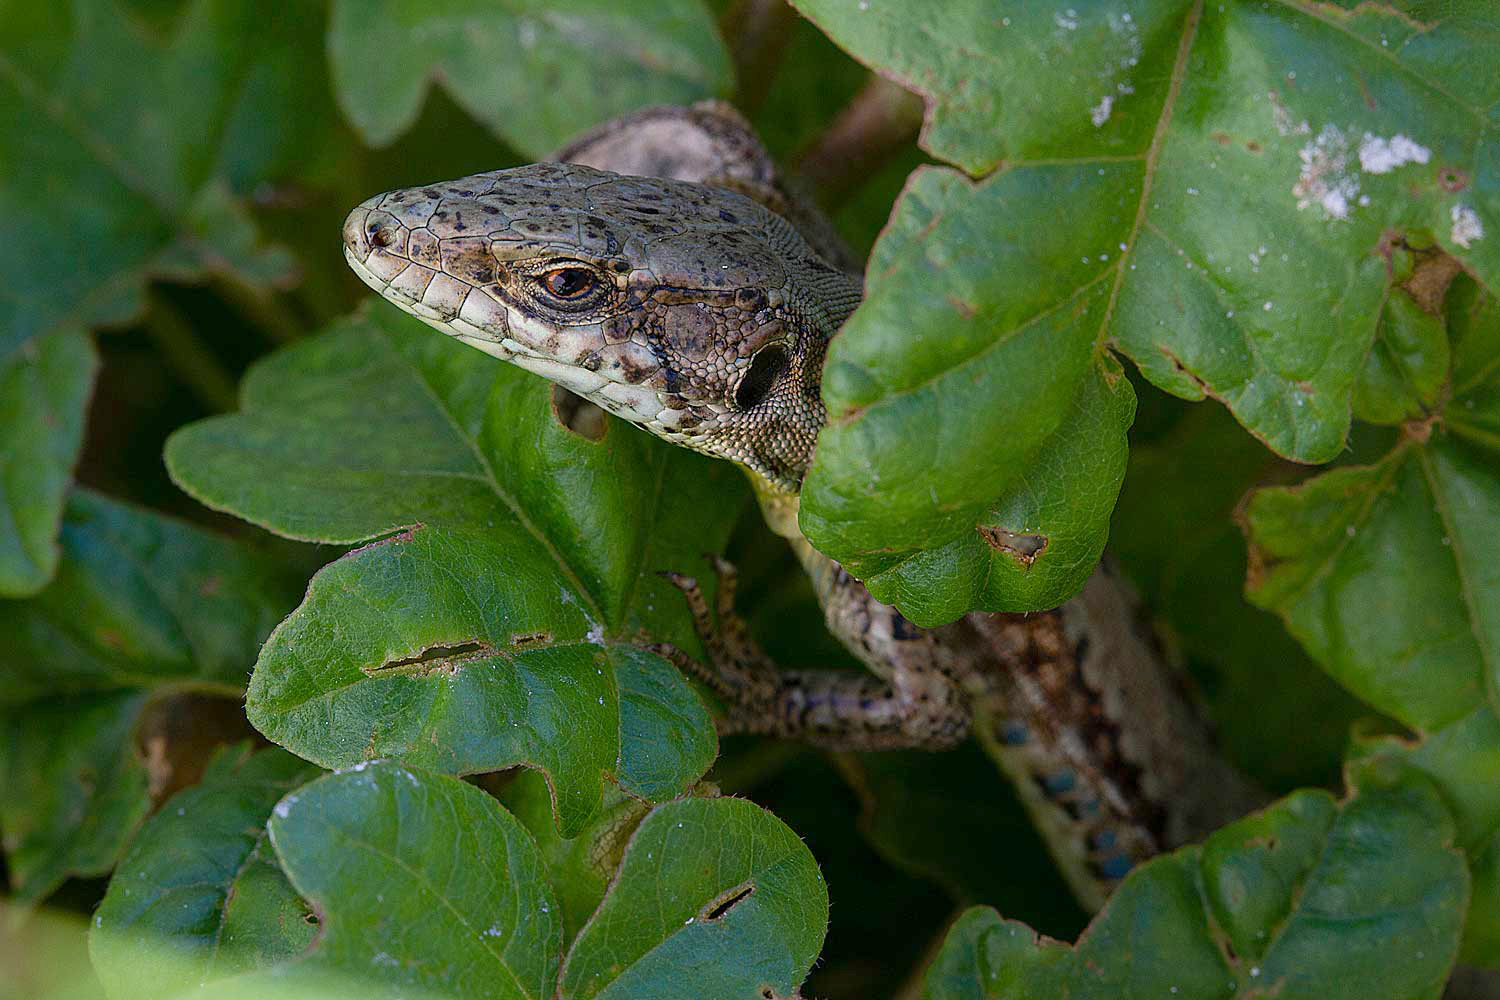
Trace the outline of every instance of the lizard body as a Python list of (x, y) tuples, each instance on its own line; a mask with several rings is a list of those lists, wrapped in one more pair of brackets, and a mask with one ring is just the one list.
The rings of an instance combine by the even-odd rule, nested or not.
[(973, 613), (940, 629), (919, 629), (805, 541), (796, 525), (797, 493), (825, 417), (819, 382), (827, 344), (860, 301), (862, 282), (828, 224), (789, 191), (748, 125), (722, 105), (654, 109), (620, 119), (580, 138), (552, 161), (380, 194), (352, 210), (344, 226), (345, 256), (356, 273), (382, 296), (450, 336), (536, 373), (667, 440), (744, 466), (772, 529), (788, 539), (812, 579), (829, 627), (871, 671), (869, 676), (830, 671), (777, 671), (751, 642), (732, 609), (732, 577), (722, 565), (717, 627), (695, 582), (678, 576), (712, 660), (705, 666), (666, 646), (658, 649), (711, 687), (728, 705), (721, 728), (800, 738), (834, 749), (948, 748), (973, 733), (1014, 783), (1081, 902), (1095, 909), (1134, 863), (1203, 834), (1254, 805), (1256, 793), (1213, 753), (1207, 733), (1135, 624), (1133, 607), (1118, 583), (1102, 570), (1063, 608), (1031, 615)]

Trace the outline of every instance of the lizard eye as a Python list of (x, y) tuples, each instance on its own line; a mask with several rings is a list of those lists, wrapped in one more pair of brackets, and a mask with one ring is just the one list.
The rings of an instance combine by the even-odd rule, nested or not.
[(763, 401), (788, 366), (790, 358), (785, 348), (777, 343), (762, 349), (754, 356), (748, 369), (734, 390), (734, 404), (741, 410), (749, 410)]
[(574, 302), (586, 297), (597, 288), (598, 281), (592, 271), (584, 267), (571, 266), (555, 268), (540, 275), (542, 284), (548, 293), (558, 299), (567, 302)]
[(616, 286), (592, 264), (576, 260), (560, 259), (549, 262), (544, 268), (530, 273), (531, 294), (537, 304), (552, 313), (558, 321), (567, 322), (588, 318), (609, 305), (615, 297)]

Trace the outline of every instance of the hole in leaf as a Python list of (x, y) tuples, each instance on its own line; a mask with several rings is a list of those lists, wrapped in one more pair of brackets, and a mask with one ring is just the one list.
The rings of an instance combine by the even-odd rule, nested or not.
[(1441, 252), (1420, 258), (1404, 286), (1419, 308), (1435, 316), (1441, 315), (1446, 294), (1451, 283), (1461, 271), (1460, 263), (1451, 256)]
[(1207, 384), (1201, 377), (1191, 370), (1177, 357), (1163, 348), (1163, 353), (1172, 365), (1175, 371), (1193, 382), (1201, 392), (1210, 396), (1214, 395)]
[(437, 644), (426, 648), (412, 656), (391, 660), (374, 667), (362, 667), (362, 672), (370, 676), (397, 673), (412, 676), (429, 676), (440, 673), (454, 674), (468, 662), (497, 655), (497, 650), (488, 643), (478, 640), (451, 644)]
[(605, 411), (594, 403), (557, 384), (551, 386), (551, 406), (555, 419), (566, 429), (590, 441), (601, 441), (606, 431)]
[(730, 890), (722, 894), (702, 912), (700, 919), (711, 921), (721, 919), (735, 906), (753, 894), (755, 888), (753, 884), (746, 884)]
[(1439, 173), (1439, 186), (1448, 193), (1454, 193), (1464, 190), (1468, 185), (1467, 175), (1462, 171), (1452, 168), (1444, 168)]
[(977, 525), (977, 530), (986, 543), (995, 550), (1010, 556), (1027, 569), (1046, 551), (1050, 541), (1046, 535), (1018, 533), (996, 526), (986, 525)]
[(347, 555), (355, 555), (380, 546), (391, 544), (399, 545), (409, 543), (414, 537), (416, 532), (425, 527), (420, 521), (409, 527), (400, 529), (382, 536), (378, 536), (361, 546), (350, 551)]
[(516, 634), (511, 637), (511, 646), (516, 647), (522, 647), (542, 643), (549, 643), (552, 639), (551, 633), (546, 631)]

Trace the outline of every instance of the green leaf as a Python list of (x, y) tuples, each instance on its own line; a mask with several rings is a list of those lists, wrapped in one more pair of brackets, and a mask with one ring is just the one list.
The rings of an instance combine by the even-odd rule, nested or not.
[[(392, 762), (371, 762), (329, 775), (289, 792), (272, 808), (267, 830), (285, 876), (318, 916), (318, 930), (308, 949), (292, 958), (290, 946), (305, 934), (297, 901), (286, 894), (241, 905), (242, 881), (234, 881), (228, 907), (253, 910), (239, 923), (269, 931), (273, 912), (298, 925), (271, 950), (219, 957), (211, 968), (199, 940), (177, 933), (156, 941), (159, 976), (153, 992), (130, 992), (151, 970), (143, 967), (111, 988), (114, 996), (161, 995), (187, 978), (209, 982), (211, 996), (304, 995), (304, 991), (463, 998), (577, 996), (760, 996), (763, 988), (791, 997), (817, 955), (826, 923), (827, 894), (814, 862), (795, 834), (749, 801), (688, 798), (657, 807), (644, 819), (623, 801), (625, 825), (605, 823), (591, 830), (589, 846), (554, 844), (550, 863), (519, 822), (484, 792), (464, 782)], [(265, 781), (230, 783), (231, 769), (222, 766), (206, 780), (215, 787), (187, 803), (212, 827), (222, 821), (223, 839), (193, 862), (209, 873), (206, 897), (222, 900), (231, 852), (245, 858), (270, 789)], [(602, 903), (573, 945), (559, 988), (564, 919), (548, 877), (584, 859), (621, 867)], [(173, 844), (193, 844), (192, 809), (178, 820), (172, 803), (142, 836), (157, 843), (132, 854), (164, 861)], [(186, 901), (177, 894), (155, 900), (143, 913), (163, 930), (182, 917), (165, 904)], [(259, 776), (290, 781), (296, 766), (279, 757), (256, 770)], [(230, 980), (217, 978), (246, 958), (259, 966)], [(137, 882), (123, 867), (112, 898)], [(545, 806), (527, 810), (550, 829)], [(113, 916), (109, 899), (101, 914), (107, 927)], [(191, 871), (178, 876), (185, 892)], [(534, 793), (541, 782), (524, 775)]]
[(63, 498), (81, 440), (84, 411), (96, 365), (82, 329), (128, 321), (143, 310), (145, 283), (154, 276), (196, 281), (213, 274), (261, 287), (290, 277), (291, 260), (283, 251), (264, 248), (239, 196), (311, 158), (317, 101), (311, 98), (321, 74), (315, 5), (301, 1), (269, 16), (252, 0), (195, 0), (165, 39), (113, 0), (75, 0), (69, 4), (0, 4), (0, 209), (9, 238), (0, 243), (0, 268), (6, 276), (6, 293), (0, 300), (0, 452), (7, 456), (0, 473), (0, 546), (0, 596), (33, 594), (50, 578), (56, 563), (55, 537)]
[(1459, 829), (1459, 843), (1472, 855), (1479, 853), (1492, 834), (1500, 829), (1500, 789), (1490, 778), (1500, 766), (1500, 723), (1489, 706), (1481, 704), (1470, 714), (1450, 724), (1427, 731), (1415, 740), (1356, 729), (1349, 756), (1356, 760), (1375, 756), (1397, 758), (1431, 778), (1442, 790)]
[(830, 347), (822, 388), (830, 416), (804, 487), (800, 522), (809, 539), (868, 583), (873, 593), (924, 626), (951, 620), (972, 607), (1009, 611), (1056, 606), (1081, 587), (1099, 556), (1126, 459), (1125, 431), (1134, 412), (1134, 394), (1114, 364), (1098, 360), (1095, 345), (1111, 287), (1076, 255), (1076, 241), (1089, 238), (1092, 219), (1066, 229), (1051, 227), (1047, 246), (1002, 242), (980, 257), (971, 248), (996, 242), (986, 227), (1019, 232), (1038, 204), (1069, 200), (1103, 203), (1132, 199), (1140, 180), (1130, 167), (1016, 170), (975, 185), (950, 170), (922, 168), (915, 173), (870, 261), (866, 300)]
[(56, 578), (33, 599), (0, 602), (0, 722), (4, 751), (0, 755), (0, 824), (15, 891), (25, 901), (44, 897), (69, 874), (94, 875), (108, 871), (149, 807), (146, 773), (134, 747), (134, 731), (149, 694), (190, 689), (239, 695), (260, 643), (292, 604), (298, 581), (273, 560), (209, 532), (84, 491), (70, 497), (62, 533), (62, 557)]
[(1293, 634), (1334, 677), (1365, 700), (1414, 728), (1435, 728), (1471, 712), (1488, 682), (1492, 691), (1500, 680), (1500, 538), (1492, 529), (1500, 520), (1500, 468), (1494, 454), (1442, 429), (1423, 445), (1409, 439), (1377, 465), (1336, 469), (1296, 487), (1259, 490), (1248, 508), (1247, 526), (1252, 545), (1251, 600), (1282, 615)]
[(168, 441), (167, 462), (176, 481), (199, 499), (296, 538), (340, 542), (380, 539), (327, 567), (314, 579), (305, 601), (264, 647), (248, 697), (251, 718), (265, 733), (300, 755), (330, 767), (393, 754), (456, 774), (529, 763), (548, 773), (564, 835), (573, 836), (602, 801), (604, 775), (648, 800), (670, 798), (702, 774), (716, 752), (712, 725), (691, 687), (667, 662), (634, 646), (638, 630), (694, 649), (691, 625), (682, 597), (656, 571), (700, 568), (702, 552), (721, 548), (745, 495), (737, 472), (611, 420), (598, 442), (567, 431), (553, 415), (547, 383), (441, 337), (395, 309), (376, 308), (338, 324), (328, 334), (274, 355), (252, 370), (243, 384), (244, 413), (193, 424)]
[(1500, 314), (1493, 297), (1462, 277), (1450, 291), (1446, 311), (1453, 350), (1445, 406), (1426, 422), (1407, 425), (1395, 447), (1375, 464), (1335, 469), (1295, 487), (1261, 490), (1250, 502), (1245, 522), (1252, 549), (1251, 600), (1280, 614), (1308, 651), (1342, 684), (1418, 732), (1411, 742), (1365, 735), (1355, 744), (1355, 754), (1398, 756), (1436, 781), (1455, 813), (1464, 846), (1477, 858), (1500, 827), (1500, 800), (1490, 779), (1500, 761), (1500, 729), (1495, 712), (1500, 682), (1500, 550), (1493, 527), (1500, 518), (1500, 438), (1490, 430), (1500, 424), (1500, 394), (1496, 391)]
[(0, 905), (0, 912), (8, 921), (3, 948), (6, 960), (0, 963), (0, 996), (41, 1000), (104, 1000), (106, 994), (88, 964), (88, 921), (80, 914), (46, 910), (28, 914), (24, 920), (17, 920)]
[(950, 752), (896, 751), (842, 755), (839, 768), (861, 800), (861, 826), (868, 840), (893, 864), (937, 882), (958, 904), (988, 903), (1045, 929), (1081, 926), (1084, 917), (1053, 864), (1037, 860), (1047, 857), (1047, 850), (1016, 796), (1001, 785), (994, 763), (972, 741)]
[(1355, 387), (1353, 402), (1354, 412), (1359, 419), (1378, 424), (1398, 424), (1406, 420), (1420, 418), (1435, 407), (1448, 375), (1450, 358), (1448, 334), (1441, 319), (1422, 310), (1408, 295), (1398, 291), (1392, 293), (1384, 308), (1377, 334)]
[(968, 911), (955, 925), (926, 978), (926, 1000), (1014, 1000), (1061, 996), (1121, 999), (1154, 997), (1392, 998), (1439, 997), (1458, 948), (1470, 884), (1462, 856), (1452, 845), (1454, 826), (1431, 784), (1398, 766), (1373, 762), (1350, 773), (1358, 792), (1340, 804), (1323, 792), (1301, 791), (1212, 835), (1205, 844), (1158, 858), (1132, 873), (1074, 947), (1037, 938), (1033, 931), (986, 908)]
[[(1081, 147), (1131, 154), (1149, 143), (1156, 115), (1167, 96), (1170, 79), (1158, 70), (1171, 67), (1178, 45), (1186, 2), (1153, 2), (1122, 9), (1094, 2), (1072, 4), (1066, 9), (1027, 4), (1001, 12), (983, 3), (947, 4), (935, 1), (869, 0), (863, 8), (826, 0), (794, 0), (794, 5), (847, 51), (927, 99), (928, 115), (920, 142), (925, 150), (978, 176), (1012, 161), (1077, 156)], [(1097, 125), (1093, 121), (1105, 97), (1110, 98)]]
[[(832, 346), (823, 386), (831, 417), (807, 481), (802, 516), (809, 538), (926, 624), (972, 606), (993, 610), (1048, 607), (1070, 596), (1082, 578), (1071, 572), (992, 596), (974, 593), (986, 563), (947, 551), (986, 524), (983, 485), (1018, 482), (1051, 501), (1054, 523), (1020, 533), (1098, 538), (1117, 482), (1120, 418), (1063, 426), (1062, 415), (1085, 404), (1089, 369), (1107, 345), (1127, 355), (1156, 385), (1188, 399), (1219, 398), (1252, 433), (1287, 458), (1315, 462), (1335, 458), (1349, 429), (1355, 384), (1374, 340), (1391, 279), (1392, 234), (1436, 242), (1493, 288), (1500, 280), (1499, 210), (1486, 180), (1493, 139), (1487, 111), (1500, 96), (1500, 82), (1478, 68), (1493, 62), (1493, 39), (1479, 12), (1422, 23), (1372, 4), (1347, 12), (1330, 6), (1157, 2), (1125, 12), (1104, 2), (996, 13), (989, 5), (801, 0), (796, 5), (857, 57), (911, 85), (930, 99), (925, 149), (972, 172), (996, 171), (975, 185), (947, 167), (915, 173), (872, 257), (865, 301)], [(882, 587), (878, 575), (895, 560), (938, 563), (944, 571), (913, 573), (907, 587)], [(1028, 573), (1047, 574), (1044, 549)], [(1039, 457), (1046, 449), (1067, 456), (1049, 465)]]
[[(168, 38), (161, 38), (112, 0), (77, 0), (69, 4), (8, 4), (0, 13), (0, 214), (15, 237), (0, 244), (0, 267), (7, 276), (7, 294), (0, 310), (0, 357), (7, 357), (30, 338), (67, 326), (124, 322), (141, 311), (145, 280), (156, 275), (192, 280), (213, 272), (260, 284), (288, 276), (289, 259), (255, 245), (242, 205), (232, 196), (284, 171), (307, 145), (319, 65), (311, 4), (297, 3), (271, 14), (251, 0), (194, 0)], [(279, 94), (267, 87), (272, 72), (285, 81)]]
[(535, 998), (551, 995), (560, 959), (560, 918), (536, 848), (522, 826), (481, 790), (457, 780), (385, 762), (363, 765), (318, 780), (286, 796), (275, 807), (268, 826), (276, 853), (294, 888), (311, 903), (320, 920), (319, 935), (307, 956), (248, 981), (266, 984), (343, 975), (365, 980), (378, 996), (398, 991), (462, 998)]
[(606, 790), (604, 804), (584, 830), (571, 839), (559, 835), (552, 816), (551, 792), (540, 773), (520, 770), (499, 795), (501, 801), (527, 829), (536, 842), (547, 870), (548, 880), (558, 895), (564, 926), (564, 945), (569, 945), (599, 905), (620, 864), (631, 835), (649, 811), (649, 806), (614, 789)]
[(96, 915), (89, 945), (94, 965), (112, 997), (170, 995), (208, 981), (298, 955), (309, 947), (317, 930), (306, 905), (292, 889), (270, 851), (265, 825), (277, 800), (316, 775), (316, 769), (278, 749), (251, 754), (244, 747), (221, 751), (210, 763), (201, 783), (172, 797), (142, 829), (118, 867)]
[(132, 733), (145, 697), (132, 691), (68, 699), (40, 701), (0, 712), (0, 824), (13, 897), (24, 904), (45, 898), (70, 875), (91, 876), (109, 872), (149, 807), (146, 770), (132, 747)]
[(714, 725), (701, 701), (683, 686), (679, 672), (660, 658), (623, 644), (612, 649), (619, 701), (620, 753), (615, 779), (625, 793), (657, 803), (680, 793), (687, 784), (707, 771), (717, 756), (718, 746)]
[(1500, 969), (1500, 872), (1497, 868), (1496, 845), (1500, 832), (1500, 787), (1491, 778), (1500, 771), (1500, 723), (1488, 705), (1482, 705), (1466, 717), (1410, 740), (1384, 735), (1358, 734), (1350, 753), (1356, 759), (1375, 757), (1395, 758), (1430, 777), (1442, 791), (1455, 819), (1459, 844), (1464, 848), (1471, 866), (1474, 896), (1465, 926), (1462, 958), (1466, 962)]
[(85, 491), (77, 491), (70, 498), (61, 538), (63, 556), (56, 579), (34, 599), (0, 603), (0, 705), (16, 705), (37, 697), (132, 687), (188, 687), (239, 694), (262, 641), (292, 605), (299, 582), (277, 562), (216, 534)]
[(560, 1000), (651, 996), (663, 1000), (727, 997), (795, 996), (821, 946), (827, 922), (828, 895), (815, 861), (797, 836), (778, 819), (748, 801), (724, 798), (679, 800), (654, 809), (633, 834), (617, 876), (602, 904), (575, 940), (564, 966), (558, 993)]
[(1496, 375), (1500, 370), (1500, 298), (1484, 286), (1460, 276), (1451, 285), (1444, 299), (1445, 311), (1453, 347), (1452, 391), (1459, 401), (1446, 415), (1448, 422), (1462, 426), (1472, 439), (1493, 441), (1500, 437), (1500, 411), (1494, 402)]
[[(1140, 591), (1147, 609), (1193, 666), (1212, 719), (1218, 744), (1232, 761), (1274, 790), (1336, 782), (1352, 722), (1373, 713), (1330, 679), (1273, 615), (1247, 602), (1242, 588), (1247, 562), (1243, 535), (1234, 519), (1239, 502), (1256, 483), (1287, 470), (1222, 409), (1193, 407), (1166, 432), (1132, 447), (1129, 469), (1112, 525), (1110, 552)], [(1175, 413), (1188, 409), (1156, 396)]]
[(56, 570), (59, 552), (56, 540), (69, 480), (82, 443), (85, 411), (99, 363), (88, 335), (75, 329), (62, 329), (26, 342), (7, 357), (0, 353), (0, 597), (29, 596), (44, 587)]
[(1465, 962), (1492, 969), (1500, 969), (1500, 834), (1492, 837), (1472, 863), (1473, 895), (1465, 927), (1461, 958)]
[(348, 118), (371, 145), (388, 145), (416, 121), (430, 79), (438, 79), (466, 111), (524, 154), (539, 158), (585, 128), (619, 114), (652, 104), (682, 104), (727, 93), (730, 83), (730, 62), (712, 19), (700, 0), (663, 0), (624, 9), (606, 0), (580, 0), (563, 5), (537, 0), (514, 0), (500, 8), (473, 0), (355, 2), (335, 0), (328, 43), (335, 89)]
[[(628, 790), (667, 797), (706, 770), (716, 752), (711, 719), (681, 675), (658, 656), (599, 637), (577, 599), (565, 601), (526, 534), (515, 521), (479, 536), (424, 527), (400, 542), (378, 542), (334, 563), (314, 577), (303, 605), (265, 644), (246, 702), (251, 721), (269, 737), (329, 768), (391, 755), (451, 773), (475, 773), (523, 762), (542, 769), (551, 780), (559, 821), (572, 834), (601, 806), (604, 775), (612, 775)], [(658, 700), (631, 699), (627, 685), (649, 686)]]
[(1357, 731), (1350, 756), (1357, 760), (1378, 757), (1397, 759), (1432, 779), (1442, 791), (1454, 818), (1459, 842), (1470, 861), (1474, 895), (1464, 930), (1463, 961), (1500, 969), (1500, 884), (1497, 880), (1496, 841), (1500, 834), (1500, 787), (1491, 777), (1500, 771), (1500, 723), (1488, 705), (1482, 704), (1466, 717), (1411, 739)]

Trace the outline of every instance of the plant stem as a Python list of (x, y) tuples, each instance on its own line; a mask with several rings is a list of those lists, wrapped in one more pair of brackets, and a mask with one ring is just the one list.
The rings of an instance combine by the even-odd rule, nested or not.
[(763, 103), (780, 65), (798, 15), (785, 0), (737, 0), (725, 12), (721, 20), (722, 32), (728, 43), (736, 74), (736, 103), (740, 111), (748, 115)]
[(204, 405), (215, 412), (226, 412), (235, 409), (237, 404), (236, 380), (220, 360), (202, 340), (192, 326), (168, 300), (158, 293), (152, 293), (144, 325), (147, 334), (170, 368)]
[(214, 282), (217, 289), (259, 329), (264, 331), (270, 341), (277, 344), (285, 344), (301, 338), (305, 333), (305, 325), (278, 295), (253, 286), (228, 273), (217, 275)]
[(884, 78), (873, 75), (825, 131), (797, 156), (795, 164), (796, 173), (805, 181), (825, 208), (835, 207), (856, 191), (875, 172), (918, 135), (923, 119), (923, 105), (919, 98)]

